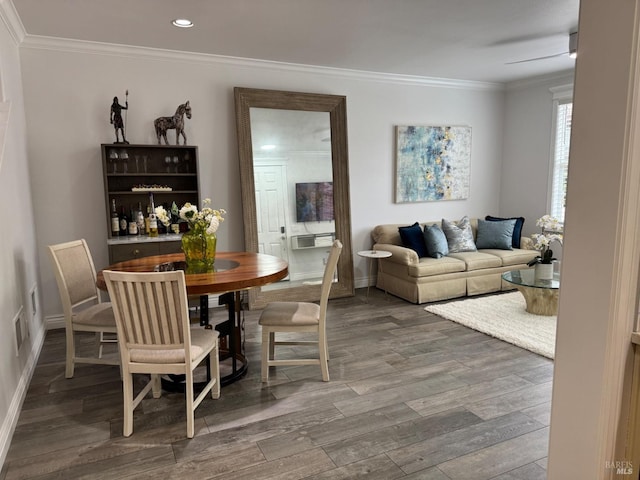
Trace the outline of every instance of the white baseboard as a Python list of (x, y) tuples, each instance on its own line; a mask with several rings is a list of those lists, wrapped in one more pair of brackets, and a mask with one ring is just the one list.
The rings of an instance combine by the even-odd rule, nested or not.
[(34, 340), (29, 357), (23, 370), (6, 415), (0, 427), (0, 469), (2, 468), (11, 443), (12, 438), (31, 379), (44, 341), (46, 329), (40, 328), (36, 336), (31, 336)]
[(64, 315), (52, 315), (45, 317), (45, 326), (46, 330), (61, 329), (65, 328), (65, 324)]
[[(367, 277), (354, 278), (354, 288), (366, 288), (368, 285), (369, 281), (369, 277), (367, 276)], [(375, 286), (375, 279), (376, 278), (372, 279), (372, 285), (370, 286)]]

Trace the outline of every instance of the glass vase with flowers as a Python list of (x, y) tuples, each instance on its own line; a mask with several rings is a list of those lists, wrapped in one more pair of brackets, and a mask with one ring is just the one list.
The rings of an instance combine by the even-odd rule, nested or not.
[[(189, 230), (182, 235), (182, 249), (185, 255), (186, 273), (207, 273), (213, 271), (215, 260), (217, 241), (216, 233), (226, 214), (225, 209), (213, 209), (209, 206), (212, 201), (208, 198), (203, 201), (203, 207), (200, 211), (195, 205), (187, 202), (177, 213), (180, 218), (188, 224)], [(172, 208), (170, 213), (163, 206), (157, 206), (155, 212), (158, 220), (166, 226), (170, 225), (176, 209)]]

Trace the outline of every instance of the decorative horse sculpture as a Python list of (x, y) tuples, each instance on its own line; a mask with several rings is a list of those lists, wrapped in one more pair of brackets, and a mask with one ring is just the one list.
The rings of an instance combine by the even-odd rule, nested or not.
[(191, 120), (191, 108), (188, 100), (186, 103), (179, 105), (173, 117), (160, 117), (154, 120), (155, 131), (157, 136), (158, 144), (161, 144), (161, 138), (164, 138), (165, 144), (169, 144), (166, 135), (168, 129), (176, 129), (176, 145), (180, 144), (179, 138), (182, 134), (184, 146), (187, 144), (187, 138), (184, 129), (184, 115), (186, 114), (187, 118)]

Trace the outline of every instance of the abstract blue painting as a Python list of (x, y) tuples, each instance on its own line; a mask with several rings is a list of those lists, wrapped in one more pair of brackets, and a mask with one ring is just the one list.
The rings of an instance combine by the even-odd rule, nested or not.
[(396, 203), (418, 202), (467, 199), (469, 195), (471, 147), (471, 127), (465, 126), (397, 126), (396, 181)]

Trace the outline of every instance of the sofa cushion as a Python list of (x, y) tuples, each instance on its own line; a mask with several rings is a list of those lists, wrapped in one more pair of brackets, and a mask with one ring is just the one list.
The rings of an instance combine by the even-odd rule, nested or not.
[(511, 220), (495, 221), (478, 220), (477, 234), (475, 243), (478, 249), (495, 249), (512, 250), (513, 230), (516, 222), (515, 218)]
[(418, 222), (416, 222), (412, 225), (398, 228), (402, 242), (405, 247), (413, 249), (418, 255), (418, 257), (427, 257), (427, 251), (422, 230)]
[(524, 217), (514, 217), (504, 218), (487, 215), (484, 220), (491, 221), (516, 220), (514, 227), (512, 239), (512, 248), (521, 248), (521, 237), (522, 233), (523, 225), (525, 221)]
[(468, 217), (464, 216), (460, 221), (456, 222), (445, 219), (442, 219), (442, 229), (447, 239), (448, 247), (450, 253), (469, 252), (476, 251), (477, 249), (474, 241), (472, 228)]
[(481, 251), (483, 252), (477, 251), (473, 252), (466, 252), (450, 253), (449, 257), (458, 259), (464, 262), (466, 266), (466, 271), (472, 271), (498, 267), (502, 266), (502, 259), (495, 255)]
[(481, 250), (481, 252), (493, 255), (501, 259), (503, 266), (508, 266), (525, 264), (540, 254), (537, 250), (515, 249), (512, 250), (507, 250), (491, 249)]
[(447, 255), (449, 253), (447, 240), (445, 234), (438, 225), (425, 225), (424, 230), (424, 241), (426, 248), (429, 257), (436, 258), (440, 258)]
[(410, 277), (424, 277), (433, 276), (451, 273), (464, 272), (466, 268), (465, 262), (459, 259), (447, 256), (437, 259), (429, 257), (421, 258), (418, 264), (413, 266), (409, 266), (408, 270)]

